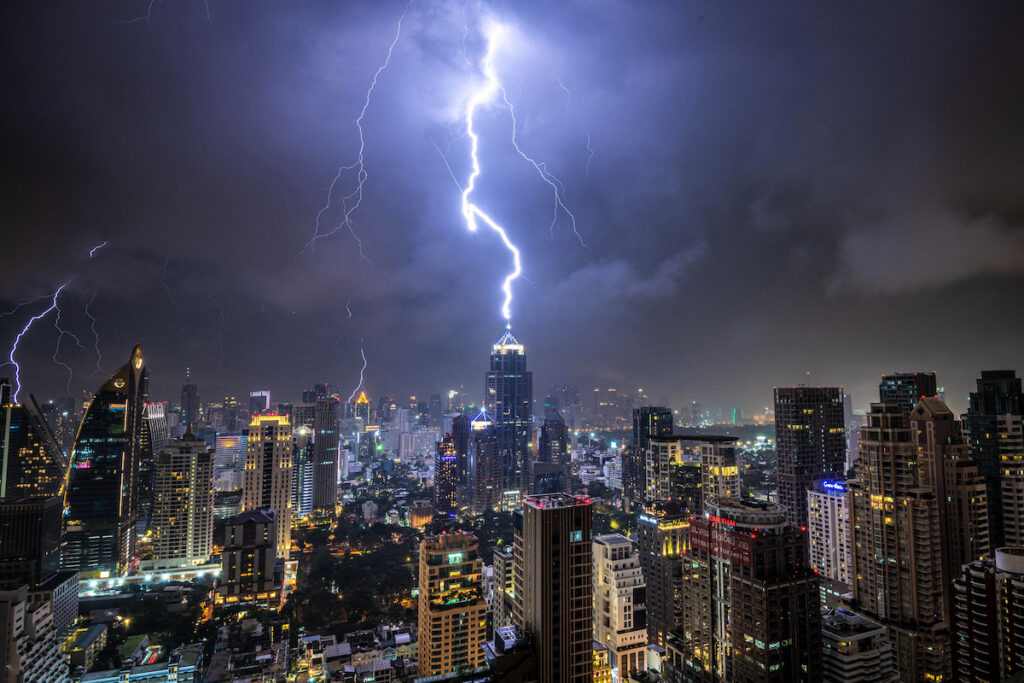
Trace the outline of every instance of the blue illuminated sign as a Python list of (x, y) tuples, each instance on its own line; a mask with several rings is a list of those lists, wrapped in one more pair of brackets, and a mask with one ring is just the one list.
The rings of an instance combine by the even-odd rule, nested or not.
[(846, 492), (846, 487), (844, 483), (839, 481), (824, 481), (822, 484), (823, 488), (839, 492)]

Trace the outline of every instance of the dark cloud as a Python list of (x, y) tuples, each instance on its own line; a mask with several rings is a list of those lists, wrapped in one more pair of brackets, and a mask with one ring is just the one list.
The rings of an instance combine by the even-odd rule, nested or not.
[[(530, 352), (539, 396), (551, 382), (638, 384), (658, 399), (763, 407), (774, 383), (845, 383), (860, 403), (870, 400), (878, 373), (899, 369), (936, 369), (958, 407), (980, 367), (1024, 367), (1020, 341), (1024, 326), (1011, 307), (1024, 285), (1024, 46), (1018, 5), (681, 3), (675, 2), (414, 2), (365, 118), (367, 184), (353, 224), (373, 265), (361, 260), (346, 228), (303, 252), (333, 176), (357, 154), (356, 117), (406, 3), (256, 2), (210, 0), (212, 27), (201, 3), (160, 2), (148, 22), (118, 23), (145, 13), (145, 2), (10, 3), (2, 10), (4, 247), (0, 256), (4, 303), (38, 296), (71, 276), (64, 322), (88, 339), (84, 303), (93, 295), (106, 371), (138, 341), (147, 351), (157, 395), (171, 396), (187, 364), (209, 397), (267, 385), (284, 398), (317, 380), (356, 384), (361, 338), (370, 360), (370, 392), (425, 393), (458, 384), (478, 390), (489, 346), (501, 330), (499, 281), (510, 259), (491, 234), (465, 232), (456, 188), (435, 143), (462, 182), (469, 172), (459, 121), (468, 89), (480, 81), (481, 27), (493, 18), (510, 26), (497, 62), (517, 111), (521, 146), (560, 179), (587, 248), (580, 246), (563, 214), (552, 228), (551, 190), (511, 148), (508, 113), (493, 107), (479, 116), (485, 165), (477, 196), (523, 248), (525, 278), (516, 285), (515, 328)], [(55, 333), (49, 320), (25, 339), (25, 381), (38, 396), (61, 392), (66, 376), (51, 362)], [(60, 357), (76, 367), (75, 389), (92, 388), (100, 378), (89, 342), (84, 350), (64, 343)], [(13, 338), (19, 319), (0, 319), (2, 338)], [(341, 219), (337, 204), (324, 217), (331, 228)], [(89, 260), (87, 250), (106, 239), (111, 244)], [(337, 189), (353, 190), (351, 173)]]

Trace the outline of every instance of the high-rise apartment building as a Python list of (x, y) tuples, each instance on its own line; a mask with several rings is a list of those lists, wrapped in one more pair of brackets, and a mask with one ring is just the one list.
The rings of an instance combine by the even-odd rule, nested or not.
[(690, 524), (690, 547), (683, 579), (683, 629), (669, 637), (669, 649), (681, 652), (669, 659), (681, 680), (746, 682), (763, 681), (821, 681), (821, 628), (817, 578), (807, 560), (805, 531), (789, 524), (781, 506), (759, 502), (712, 498), (706, 501), (706, 518), (694, 518)]
[(699, 449), (700, 453), (701, 486), (705, 501), (712, 498), (739, 498), (741, 494), (741, 484), (738, 457), (736, 450), (737, 437), (703, 435), (700, 439)]
[(340, 413), (340, 402), (338, 397), (317, 398), (315, 410), (313, 444), (314, 458), (313, 481), (313, 508), (328, 511), (333, 514), (337, 504), (338, 494)]
[(971, 455), (986, 483), (990, 540), (993, 548), (1009, 545), (1024, 545), (1024, 433), (1021, 426), (1024, 413), (1024, 394), (1020, 380), (1012, 370), (982, 371), (982, 377), (977, 380), (977, 391), (970, 394), (968, 411), (963, 417), (964, 428), (968, 438)]
[(459, 479), (460, 485), (466, 485), (469, 468), (469, 456), (473, 434), (472, 421), (467, 415), (455, 415), (451, 421), (451, 434), (455, 445), (459, 466)]
[(524, 346), (517, 341), (508, 328), (493, 346), (490, 358), (490, 368), (486, 374), (485, 397), (485, 409), (494, 421), (503, 460), (502, 490), (523, 489), (529, 464), (532, 459), (532, 373), (527, 368), (527, 361)]
[(482, 411), (472, 421), (472, 440), (470, 448), (467, 484), (472, 511), (478, 514), (488, 510), (496, 509), (500, 503), (503, 491), (502, 484), (503, 461), (499, 436), (492, 420)]
[(538, 445), (537, 462), (567, 464), (571, 461), (571, 442), (565, 421), (558, 415), (544, 420), (539, 437)]
[(592, 679), (592, 511), (589, 499), (562, 494), (526, 496), (521, 507), (514, 512), (514, 610), (513, 621), (531, 634), (535, 642), (540, 683), (590, 683)]
[(645, 466), (645, 473), (646, 491), (642, 497), (642, 501), (646, 503), (661, 500), (669, 500), (672, 496), (672, 479), (671, 474), (675, 466), (681, 463), (682, 438), (670, 436), (653, 436), (646, 439)]
[(482, 590), (482, 567), (478, 552), (478, 539), (470, 533), (457, 532), (428, 537), (421, 542), (419, 552), (418, 667), (421, 678), (475, 669), (483, 664), (484, 652), (481, 645), (486, 638), (486, 602)]
[(6, 379), (0, 379), (0, 457), (0, 499), (33, 496), (63, 496), (68, 468), (68, 462), (33, 396), (29, 395), (23, 403), (14, 403)]
[(953, 625), (956, 668), (954, 674), (958, 680), (991, 683), (1010, 680), (1024, 670), (1024, 547), (1004, 547), (996, 549), (994, 560), (977, 560), (963, 566), (961, 575), (954, 581), (955, 607)]
[(65, 498), (65, 531), (62, 548), (62, 568), (82, 573), (83, 577), (123, 575), (134, 568), (138, 471), (144, 399), (146, 392), (147, 376), (140, 347), (135, 346), (129, 359), (95, 394), (84, 417), (72, 452), (70, 476)]
[(646, 670), (647, 621), (645, 582), (638, 554), (629, 538), (618, 533), (594, 537), (593, 545), (593, 640), (607, 648), (612, 669), (617, 671), (620, 679), (626, 678), (630, 672)]
[(673, 430), (673, 419), (671, 409), (659, 407), (645, 406), (633, 410), (633, 436), (631, 446), (622, 453), (622, 475), (624, 495), (635, 503), (641, 503), (647, 500), (647, 455), (650, 439), (656, 437), (671, 437)]
[(690, 514), (677, 502), (654, 502), (644, 506), (643, 511), (638, 517), (637, 537), (639, 558), (646, 584), (648, 641), (664, 647), (668, 633), (682, 626), (682, 594), (683, 566), (689, 543)]
[(515, 596), (514, 590), (514, 556), (512, 547), (505, 548), (494, 548), (492, 555), (493, 579), (490, 605), (492, 618), (492, 625), (494, 629), (513, 625), (513, 619), (514, 609), (513, 604)]
[(871, 404), (867, 425), (862, 427), (854, 478), (846, 483), (851, 497), (851, 542), (854, 562), (851, 574), (857, 611), (885, 626), (895, 654), (897, 670), (904, 681), (949, 680), (952, 673), (947, 621), (944, 612), (944, 565), (939, 504), (935, 487), (928, 482), (927, 469), (908, 421), (897, 404)]
[(0, 586), (13, 586), (23, 584), (34, 586), (53, 576), (58, 570), (63, 506), (60, 497), (42, 497), (8, 498), (0, 501)]
[(208, 445), (188, 431), (179, 439), (174, 439), (156, 455), (153, 469), (152, 556), (143, 562), (143, 568), (157, 570), (186, 568), (205, 564), (210, 558), (213, 534), (213, 486), (214, 454)]
[(249, 412), (250, 416), (255, 416), (269, 411), (271, 403), (271, 394), (269, 389), (250, 391)]
[(435, 456), (434, 479), (434, 507), (439, 514), (452, 515), (458, 510), (457, 491), (459, 482), (458, 477), (458, 456), (455, 444), (451, 435), (446, 435), (438, 444)]
[(183, 427), (190, 425), (194, 427), (198, 426), (200, 419), (200, 397), (197, 385), (190, 381), (190, 368), (186, 368), (186, 379), (181, 389), (180, 402), (181, 419), (184, 424)]
[(850, 542), (850, 513), (845, 482), (824, 480), (817, 490), (808, 491), (807, 496), (808, 515), (809, 519), (807, 529), (810, 566), (818, 572), (820, 577), (849, 586), (852, 566), (852, 550)]
[(279, 533), (275, 530), (277, 513), (274, 509), (246, 511), (225, 521), (223, 548), (221, 555), (221, 574), (218, 582), (216, 600), (217, 604), (238, 605), (253, 605), (278, 607), (282, 599), (283, 561), (279, 561), (276, 549)]
[(276, 513), (276, 555), (287, 559), (290, 551), (292, 467), (292, 428), (287, 416), (271, 415), (255, 415), (246, 432), (246, 461), (244, 475), (242, 510), (273, 509)]
[(892, 647), (887, 638), (884, 626), (862, 615), (844, 609), (833, 609), (822, 617), (823, 679), (825, 683), (900, 683), (894, 667)]
[(823, 480), (841, 480), (845, 478), (846, 446), (842, 387), (797, 387), (775, 387), (774, 400), (779, 496), (779, 501), (785, 508), (791, 526), (807, 527), (807, 491), (817, 488)]
[(313, 510), (314, 474), (316, 468), (314, 450), (314, 437), (312, 427), (300, 422), (293, 430), (292, 474), (291, 495), (292, 514), (294, 518), (303, 518), (310, 514)]
[(883, 375), (879, 387), (880, 403), (888, 403), (897, 405), (901, 413), (909, 417), (911, 410), (916, 407), (921, 399), (927, 397), (934, 398), (937, 394), (936, 374), (932, 372), (910, 372)]

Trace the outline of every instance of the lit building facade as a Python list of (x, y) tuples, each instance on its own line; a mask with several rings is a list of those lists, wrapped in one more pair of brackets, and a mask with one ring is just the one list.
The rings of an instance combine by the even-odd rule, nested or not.
[(928, 397), (935, 398), (937, 393), (937, 381), (935, 372), (908, 372), (887, 374), (882, 376), (879, 388), (879, 399), (881, 403), (896, 404), (902, 414), (909, 417), (912, 410), (922, 398)]
[(738, 457), (736, 450), (737, 437), (717, 436), (703, 436), (699, 445), (702, 493), (706, 501), (712, 498), (739, 498), (741, 494), (741, 484)]
[(852, 584), (857, 611), (885, 626), (894, 651), (897, 670), (903, 680), (949, 680), (952, 672), (948, 625), (944, 613), (944, 565), (939, 506), (935, 488), (927, 482), (924, 463), (907, 419), (896, 404), (871, 404), (867, 425), (862, 426), (854, 479), (847, 482), (851, 503), (851, 546), (853, 550)]
[(315, 406), (313, 448), (314, 456), (312, 505), (314, 509), (326, 510), (333, 514), (338, 501), (340, 402), (338, 397), (317, 398)]
[(646, 585), (647, 603), (647, 629), (649, 642), (664, 647), (668, 633), (682, 626), (682, 591), (683, 569), (689, 542), (690, 514), (676, 502), (655, 502), (644, 505), (643, 512), (638, 516), (637, 539), (640, 562)]
[(214, 455), (209, 446), (188, 431), (179, 439), (174, 439), (157, 454), (153, 468), (152, 557), (142, 563), (145, 570), (180, 569), (206, 564), (211, 554), (213, 528), (213, 485)]
[(468, 478), (468, 487), (472, 511), (476, 514), (499, 508), (502, 498), (502, 481), (503, 463), (500, 439), (493, 421), (482, 411), (472, 421), (472, 440), (469, 457)]
[(434, 470), (434, 506), (437, 512), (446, 515), (453, 515), (458, 510), (457, 497), (459, 463), (456, 447), (451, 435), (447, 435), (443, 440), (437, 443)]
[(279, 606), (283, 597), (283, 561), (279, 561), (276, 550), (278, 534), (276, 530), (276, 510), (249, 510), (225, 521), (223, 548), (221, 555), (221, 573), (217, 586), (216, 603), (231, 605), (254, 605), (272, 607)]
[(0, 499), (34, 496), (63, 496), (68, 468), (67, 460), (33, 396), (29, 395), (24, 403), (14, 403), (6, 380), (0, 379)]
[(899, 683), (899, 678), (894, 667), (892, 647), (887, 638), (884, 626), (862, 615), (844, 609), (833, 609), (822, 617), (823, 673), (825, 683)]
[(419, 676), (428, 677), (467, 669), (472, 670), (482, 665), (485, 655), (481, 645), (486, 638), (486, 601), (482, 592), (482, 565), (478, 553), (478, 540), (470, 533), (456, 532), (425, 538), (420, 545), (419, 557), (418, 662)]
[(93, 575), (100, 577), (124, 575), (134, 569), (138, 471), (144, 399), (146, 392), (147, 376), (140, 346), (135, 346), (129, 360), (95, 394), (82, 421), (72, 454), (69, 481), (65, 497), (65, 530), (62, 548), (62, 568), (82, 573), (84, 578)]
[(514, 582), (513, 623), (527, 630), (535, 641), (540, 683), (591, 683), (593, 674), (592, 601), (592, 513), (590, 499), (562, 494), (527, 496), (514, 514)]
[(493, 346), (485, 384), (485, 410), (493, 418), (502, 457), (502, 490), (525, 489), (525, 479), (532, 456), (532, 418), (533, 392), (532, 372), (528, 371), (525, 350), (508, 328)]
[(645, 582), (638, 555), (630, 539), (620, 534), (596, 536), (593, 541), (593, 640), (607, 648), (612, 669), (618, 672), (619, 679), (625, 679), (630, 672), (646, 670), (647, 620)]
[(774, 402), (778, 472), (779, 501), (785, 508), (791, 526), (807, 527), (807, 491), (816, 489), (823, 480), (843, 480), (846, 475), (846, 444), (843, 393), (842, 387), (796, 387), (775, 387)]
[(293, 518), (303, 518), (310, 514), (313, 510), (314, 474), (315, 469), (314, 440), (312, 428), (301, 423), (293, 429), (292, 482), (291, 501)]
[(817, 579), (807, 560), (805, 531), (789, 525), (781, 506), (734, 499), (709, 499), (706, 503), (706, 517), (690, 521), (690, 549), (683, 579), (683, 626), (676, 647), (683, 655), (670, 658), (674, 672), (681, 680), (746, 682), (763, 681), (820, 681), (822, 668), (820, 612)]
[(808, 520), (807, 533), (808, 537), (810, 565), (823, 577), (849, 586), (852, 561), (850, 539), (850, 514), (845, 482), (825, 480), (818, 489), (807, 492)]
[(671, 410), (662, 407), (644, 406), (633, 410), (633, 437), (631, 446), (622, 454), (622, 475), (624, 495), (635, 503), (642, 503), (648, 499), (647, 468), (647, 455), (650, 439), (657, 437), (671, 437), (673, 430), (673, 419)]
[(245, 511), (263, 509), (273, 509), (276, 513), (276, 555), (287, 559), (290, 551), (292, 464), (292, 429), (287, 416), (271, 415), (255, 415), (246, 433), (246, 460), (244, 478), (242, 507)]

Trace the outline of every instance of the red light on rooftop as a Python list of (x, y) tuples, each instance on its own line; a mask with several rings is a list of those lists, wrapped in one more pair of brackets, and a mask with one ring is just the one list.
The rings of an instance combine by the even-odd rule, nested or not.
[(806, 526), (801, 526), (801, 530), (802, 532), (806, 532)]

